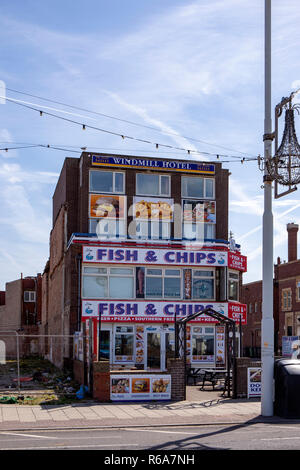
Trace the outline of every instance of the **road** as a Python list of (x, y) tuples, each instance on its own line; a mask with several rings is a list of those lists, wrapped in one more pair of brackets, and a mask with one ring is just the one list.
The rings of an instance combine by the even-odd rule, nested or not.
[(300, 424), (268, 424), (258, 423), (257, 424), (185, 426), (179, 427), (164, 427), (103, 429), (43, 430), (21, 431), (0, 431), (0, 450), (105, 450), (109, 456), (111, 451), (118, 450), (134, 451), (147, 450), (147, 452), (165, 450), (180, 450), (185, 451), (200, 450), (300, 450)]

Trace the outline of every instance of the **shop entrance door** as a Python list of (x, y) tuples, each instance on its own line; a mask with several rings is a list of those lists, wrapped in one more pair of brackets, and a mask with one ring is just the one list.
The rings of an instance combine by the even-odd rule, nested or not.
[[(100, 338), (100, 358), (101, 360), (105, 359), (110, 361), (111, 363), (111, 328), (106, 326), (101, 325)], [(97, 327), (97, 344), (98, 342), (99, 334), (99, 330)], [(97, 353), (98, 351), (98, 344), (97, 346)]]
[(147, 333), (147, 368), (152, 368), (162, 370), (166, 370), (167, 366), (167, 359), (173, 357), (174, 357), (175, 347), (175, 337), (174, 332), (164, 331), (155, 332)]
[(160, 369), (161, 367), (161, 333), (155, 332), (147, 333), (147, 368), (156, 369)]

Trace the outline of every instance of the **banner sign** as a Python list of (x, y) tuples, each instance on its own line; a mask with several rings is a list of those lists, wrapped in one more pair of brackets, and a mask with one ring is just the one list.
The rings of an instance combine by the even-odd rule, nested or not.
[(114, 247), (106, 248), (101, 248), (93, 246), (83, 246), (83, 262), (102, 263), (107, 263), (149, 265), (157, 264), (179, 266), (227, 266), (227, 252), (215, 251), (198, 251), (157, 249), (153, 248), (149, 249), (137, 248), (118, 248)]
[[(152, 301), (133, 301), (87, 300), (82, 300), (82, 321), (92, 317), (97, 318), (101, 315), (101, 321), (108, 322), (136, 322), (151, 323), (156, 322), (165, 323), (174, 322), (174, 317), (180, 318), (200, 312), (209, 307), (229, 318), (233, 318), (232, 308), (237, 306), (231, 303), (224, 303), (212, 302), (208, 303), (190, 302)], [(209, 316), (204, 314), (190, 321), (200, 323), (216, 323), (216, 320)], [(246, 314), (242, 315), (242, 323), (246, 323)], [(240, 319), (238, 314), (237, 324)]]
[(248, 368), (248, 391), (247, 396), (248, 398), (255, 397), (260, 397), (261, 395), (261, 373), (262, 369), (260, 368)]
[(119, 375), (111, 375), (110, 378), (110, 397), (112, 401), (149, 400), (171, 400), (171, 375), (131, 375), (121, 374)]
[(126, 200), (124, 196), (112, 196), (96, 194), (90, 194), (89, 213), (89, 217), (94, 218), (124, 219), (126, 212)]
[(172, 221), (174, 209), (173, 205), (174, 203), (173, 199), (163, 199), (146, 197), (148, 198), (146, 200), (145, 197), (133, 197), (133, 212), (135, 220), (157, 220)]
[(153, 160), (146, 158), (137, 158), (114, 156), (106, 156), (92, 155), (92, 165), (97, 166), (106, 166), (143, 169), (160, 170), (186, 172), (190, 172), (207, 175), (215, 175), (215, 165), (213, 164), (192, 162), (185, 162), (174, 160)]
[(244, 272), (248, 271), (247, 270), (247, 257), (237, 253), (228, 252), (228, 267), (234, 269)]
[(216, 205), (215, 201), (201, 201), (187, 200), (183, 200), (183, 219), (184, 223), (195, 223), (199, 222), (210, 223), (216, 223)]

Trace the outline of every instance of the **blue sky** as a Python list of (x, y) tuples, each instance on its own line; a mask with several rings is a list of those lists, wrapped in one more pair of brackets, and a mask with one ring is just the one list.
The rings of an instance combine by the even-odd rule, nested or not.
[[(2, 0), (0, 23), (0, 78), (9, 88), (41, 96), (156, 128), (177, 135), (169, 135), (88, 113), (73, 110), (7, 91), (8, 97), (60, 109), (82, 115), (70, 117), (88, 124), (151, 141), (208, 152), (217, 152), (244, 156), (240, 152), (253, 156), (263, 153), (264, 87), (264, 0), (197, 0), (193, 1), (159, 0), (125, 0), (48, 1)], [(48, 256), (52, 209), (52, 194), (65, 157), (77, 155), (73, 153), (33, 148), (0, 153), (0, 289), (4, 289), (6, 281), (43, 271)], [(185, 158), (187, 153), (158, 149), (152, 146), (81, 128), (31, 111), (8, 102), (0, 105), (0, 148), (10, 142), (93, 147), (101, 151), (181, 158)], [(230, 170), (230, 227), (248, 260), (248, 271), (244, 281), (252, 281), (261, 278), (261, 223), (263, 207), (262, 175), (256, 162), (238, 163), (223, 164)], [(272, 98), (274, 106), (300, 84), (299, 46), (300, 42), (300, 9), (298, 0), (273, 0)], [(274, 202), (274, 257), (287, 258), (286, 223), (291, 222), (300, 223), (300, 195), (296, 192)], [(182, 136), (187, 136), (213, 145), (197, 142)]]

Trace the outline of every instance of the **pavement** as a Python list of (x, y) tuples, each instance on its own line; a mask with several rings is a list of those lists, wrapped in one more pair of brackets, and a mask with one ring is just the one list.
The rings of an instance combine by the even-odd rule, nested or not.
[(64, 405), (36, 405), (0, 404), (0, 431), (11, 430), (86, 428), (110, 428), (133, 427), (199, 425), (234, 424), (266, 422), (284, 422), (288, 421), (278, 417), (261, 417), (261, 406), (260, 399), (234, 399), (223, 397), (220, 392), (213, 391), (196, 393), (194, 386), (187, 389), (187, 400), (174, 402), (122, 402), (100, 403), (92, 400)]

